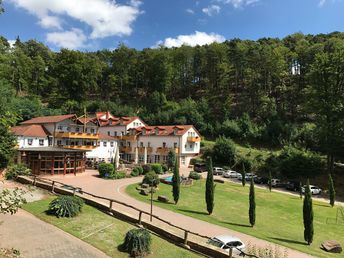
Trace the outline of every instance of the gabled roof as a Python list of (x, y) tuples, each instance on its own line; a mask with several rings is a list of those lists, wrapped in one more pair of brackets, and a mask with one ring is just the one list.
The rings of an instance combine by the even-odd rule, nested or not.
[(113, 116), (110, 112), (106, 111), (108, 112), (96, 112), (96, 118), (95, 118), (98, 122), (100, 127), (109, 126), (127, 125), (133, 122), (134, 120), (139, 119), (140, 119), (143, 124), (146, 124), (137, 116), (133, 116), (117, 117)]
[[(164, 126), (158, 125), (160, 126), (146, 126), (130, 129), (136, 131), (137, 135), (160, 136), (171, 136), (175, 135), (180, 136), (184, 135), (190, 128), (194, 128), (197, 133), (198, 133), (196, 129), (191, 125), (172, 125)], [(143, 130), (145, 130), (145, 134), (141, 134)]]
[(24, 125), (16, 126), (11, 128), (12, 133), (17, 136), (38, 137), (45, 138), (49, 135), (50, 135), (48, 131), (41, 125), (33, 125), (29, 124), (31, 125)]
[(45, 116), (33, 118), (29, 120), (23, 122), (20, 124), (40, 124), (55, 123), (63, 121), (67, 119), (76, 118), (76, 115), (74, 114), (70, 114), (66, 115), (49, 116)]

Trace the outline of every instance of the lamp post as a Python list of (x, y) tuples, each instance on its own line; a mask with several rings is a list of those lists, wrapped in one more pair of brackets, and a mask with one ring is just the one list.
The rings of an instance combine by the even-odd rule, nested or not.
[(150, 222), (152, 222), (153, 208), (153, 186), (155, 182), (155, 179), (153, 179), (150, 181), (151, 185), (151, 201), (150, 216)]

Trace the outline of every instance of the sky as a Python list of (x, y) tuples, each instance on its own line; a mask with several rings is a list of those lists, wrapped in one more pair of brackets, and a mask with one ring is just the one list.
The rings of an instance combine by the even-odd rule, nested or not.
[(93, 51), (101, 49), (116, 49), (121, 43), (140, 50), (144, 48), (164, 46), (169, 47), (176, 47), (185, 44), (193, 46), (221, 42), (235, 38), (256, 40), (265, 37), (277, 37), (282, 38), (293, 33), (300, 32), (307, 34), (329, 33), (335, 31), (344, 31), (344, 0), (120, 0), (7, 0), (3, 0), (4, 13), (0, 15), (0, 34), (13, 42), (18, 36), (23, 41), (34, 39), (47, 45), (56, 52), (61, 48), (65, 48), (86, 51)]

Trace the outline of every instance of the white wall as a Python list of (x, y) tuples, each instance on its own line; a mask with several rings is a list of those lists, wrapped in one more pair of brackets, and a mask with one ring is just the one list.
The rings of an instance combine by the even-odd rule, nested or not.
[[(114, 160), (117, 148), (117, 142), (114, 140), (99, 140), (100, 144), (99, 146), (91, 151), (86, 152), (86, 157), (89, 158), (95, 158), (96, 160), (100, 160), (104, 159), (105, 162), (110, 162), (112, 157)], [(106, 146), (104, 146), (104, 141), (106, 144)], [(111, 141), (113, 145), (111, 148)]]
[[(117, 125), (115, 126), (109, 126), (99, 127), (99, 133), (101, 133), (107, 135), (108, 135), (108, 132), (110, 132), (110, 136), (121, 136), (123, 134), (125, 135), (127, 133), (126, 130), (126, 126), (122, 125)], [(114, 133), (116, 132), (117, 134)]]
[(163, 142), (167, 143), (166, 144), (166, 148), (174, 148), (174, 143), (177, 143), (177, 146), (175, 147), (179, 148), (180, 146), (180, 136), (143, 136), (141, 135), (138, 139), (138, 147), (142, 146), (141, 145), (141, 141), (143, 143), (143, 147), (148, 147), (148, 142), (150, 142), (150, 147), (154, 148), (153, 149), (153, 152), (155, 152), (157, 147), (163, 147)]
[(190, 128), (182, 137), (182, 144), (181, 153), (186, 154), (198, 154), (200, 151), (200, 142), (194, 142), (196, 143), (188, 142), (187, 139), (189, 137), (200, 137), (196, 131), (195, 132), (194, 128)]
[[(17, 138), (17, 143), (18, 141), (19, 148), (38, 147), (41, 147), (48, 146), (48, 138), (33, 137), (29, 137), (19, 136)], [(39, 140), (43, 140), (43, 145), (41, 145), (39, 144)], [(30, 146), (29, 144), (29, 140), (32, 140), (32, 144)]]
[(142, 120), (138, 118), (136, 119), (130, 123), (126, 126), (126, 130), (128, 130), (132, 128), (135, 128), (144, 126), (144, 124)]

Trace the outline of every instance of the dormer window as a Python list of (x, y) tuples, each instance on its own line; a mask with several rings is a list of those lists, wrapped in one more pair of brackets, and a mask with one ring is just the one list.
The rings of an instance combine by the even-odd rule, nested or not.
[(173, 135), (177, 135), (178, 131), (178, 128), (174, 128), (173, 133), (175, 134)]
[(142, 133), (142, 135), (146, 135), (146, 130), (147, 129), (143, 128)]
[(109, 125), (112, 125), (112, 121), (113, 120), (109, 119)]
[(155, 128), (155, 134), (158, 135), (159, 133), (159, 129), (157, 128)]

